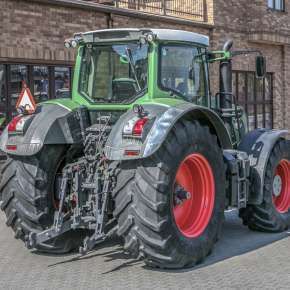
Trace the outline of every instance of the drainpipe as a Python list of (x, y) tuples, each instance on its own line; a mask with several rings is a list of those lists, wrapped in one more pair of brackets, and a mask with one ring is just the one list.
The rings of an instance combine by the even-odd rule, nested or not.
[(108, 13), (106, 17), (107, 19), (106, 18), (107, 22), (107, 28), (109, 29), (114, 27), (113, 20), (113, 18), (112, 13)]

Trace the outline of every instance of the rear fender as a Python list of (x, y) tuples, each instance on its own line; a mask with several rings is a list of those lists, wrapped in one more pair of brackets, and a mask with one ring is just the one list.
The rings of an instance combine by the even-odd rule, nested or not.
[[(44, 104), (38, 107), (28, 128), (24, 135), (8, 135), (7, 126), (0, 138), (0, 149), (6, 153), (13, 155), (26, 156), (30, 156), (38, 153), (45, 144), (71, 144), (80, 143), (82, 139), (81, 135), (80, 124), (77, 111), (71, 111), (70, 109), (54, 104)], [(9, 145), (17, 145), (17, 150), (8, 150)]]
[(263, 192), (265, 173), (267, 164), (272, 150), (277, 141), (282, 138), (285, 138), (288, 132), (287, 130), (275, 130), (257, 129), (247, 134), (242, 140), (238, 147), (238, 150), (246, 152), (248, 154), (250, 162), (250, 191), (248, 203), (251, 204), (258, 205), (262, 203), (263, 199)]
[[(131, 110), (127, 112), (118, 120), (110, 134), (105, 149), (106, 157), (110, 160), (122, 160), (147, 158), (155, 153), (160, 147), (166, 138), (172, 128), (180, 119), (185, 118), (195, 120), (200, 120), (204, 123), (208, 124), (216, 134), (222, 148), (225, 149), (232, 149), (232, 144), (229, 134), (225, 127), (223, 122), (215, 112), (205, 107), (202, 107), (186, 103), (174, 107), (170, 107), (158, 104), (142, 105), (147, 113), (149, 118), (153, 123), (144, 140), (140, 140), (131, 138), (123, 138), (122, 133), (125, 124), (137, 114)], [(124, 150), (132, 150), (140, 152), (139, 156), (124, 156)]]

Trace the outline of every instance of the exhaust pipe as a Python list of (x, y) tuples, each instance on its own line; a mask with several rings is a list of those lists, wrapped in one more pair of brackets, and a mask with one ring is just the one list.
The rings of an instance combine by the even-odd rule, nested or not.
[[(232, 96), (232, 63), (231, 59), (227, 60), (222, 60), (220, 63), (220, 105), (221, 109), (225, 109), (232, 108), (232, 101), (233, 103)], [(225, 51), (230, 51), (233, 45), (233, 40), (229, 40), (227, 41), (226, 41), (223, 47), (224, 52)]]

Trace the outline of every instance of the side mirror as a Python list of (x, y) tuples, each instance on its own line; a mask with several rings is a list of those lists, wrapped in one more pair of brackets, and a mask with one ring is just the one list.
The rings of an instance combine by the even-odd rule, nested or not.
[(266, 58), (264, 56), (260, 55), (256, 57), (256, 76), (259, 78), (264, 78), (266, 75)]
[(233, 45), (233, 41), (234, 40), (230, 39), (226, 41), (223, 47), (223, 50), (226, 51), (230, 51), (232, 49)]

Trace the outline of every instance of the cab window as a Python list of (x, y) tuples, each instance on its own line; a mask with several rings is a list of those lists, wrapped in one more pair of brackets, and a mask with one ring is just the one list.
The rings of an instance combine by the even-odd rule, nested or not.
[(165, 45), (160, 47), (160, 63), (159, 86), (164, 90), (172, 92), (172, 94), (177, 95), (190, 102), (197, 103), (195, 104), (206, 106), (208, 102), (206, 68), (204, 53), (204, 49), (198, 47), (174, 45)]

